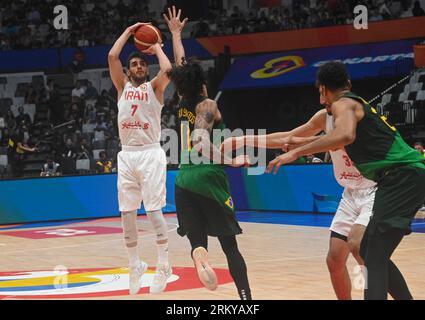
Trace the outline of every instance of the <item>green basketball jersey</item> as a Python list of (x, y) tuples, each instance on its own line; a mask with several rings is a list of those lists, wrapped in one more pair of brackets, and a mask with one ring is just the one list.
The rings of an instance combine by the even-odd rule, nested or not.
[[(175, 182), (179, 187), (205, 196), (215, 200), (225, 207), (233, 211), (234, 209), (233, 202), (230, 193), (230, 188), (224, 166), (219, 164), (213, 164), (211, 159), (206, 159), (203, 163), (197, 164), (193, 163), (191, 156), (192, 148), (190, 137), (195, 128), (196, 106), (207, 98), (199, 96), (196, 100), (191, 102), (186, 100), (182, 100), (179, 105), (178, 114), (180, 149), (180, 170)], [(222, 130), (226, 128), (222, 120), (214, 124), (213, 129), (217, 129)], [(210, 137), (211, 141), (216, 147), (220, 148), (221, 140), (219, 136), (215, 142), (213, 136), (212, 132)], [(203, 159), (200, 155), (199, 159)]]
[(368, 104), (364, 99), (352, 92), (348, 92), (342, 96), (353, 99), (363, 104), (364, 117), (358, 122), (356, 132), (356, 139), (352, 144), (345, 146), (347, 153), (363, 176), (374, 181), (378, 181), (385, 173), (389, 168), (405, 165), (409, 165), (419, 167), (425, 169), (425, 158), (417, 151), (409, 146), (403, 139), (395, 127), (388, 123), (386, 117), (378, 114), (377, 110)]
[[(205, 159), (201, 164), (194, 164), (191, 158), (192, 146), (191, 139), (191, 135), (195, 129), (196, 108), (198, 104), (208, 98), (200, 96), (193, 101), (190, 101), (182, 99), (179, 105), (178, 112), (179, 135), (180, 151), (180, 168), (185, 168), (186, 166), (201, 165), (207, 165), (213, 161), (209, 159)], [(226, 127), (221, 120), (220, 122), (214, 123), (213, 130), (217, 129), (222, 130)], [(213, 141), (213, 133), (212, 131), (210, 137), (211, 141), (216, 147), (220, 147), (221, 141)]]

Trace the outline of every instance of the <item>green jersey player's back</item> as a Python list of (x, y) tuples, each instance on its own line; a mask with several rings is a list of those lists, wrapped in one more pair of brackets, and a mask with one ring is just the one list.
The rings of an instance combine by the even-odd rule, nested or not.
[[(185, 99), (182, 99), (179, 104), (178, 113), (178, 123), (180, 150), (180, 168), (189, 168), (195, 165), (191, 160), (192, 143), (190, 138), (195, 129), (196, 108), (198, 104), (208, 98), (200, 96), (193, 101), (189, 101)], [(214, 123), (213, 130), (218, 129), (222, 130), (226, 128), (222, 120), (219, 122)], [(213, 131), (210, 137), (212, 143), (219, 147), (222, 141), (213, 141)], [(211, 163), (212, 165), (212, 160), (208, 159), (204, 159), (204, 164), (197, 164), (197, 166), (200, 166)]]
[(388, 123), (386, 117), (378, 114), (377, 110), (368, 104), (364, 99), (352, 92), (348, 92), (342, 97), (354, 99), (363, 105), (364, 117), (357, 123), (356, 136), (355, 140), (352, 144), (345, 146), (347, 153), (361, 173), (367, 178), (372, 180), (377, 181), (383, 176), (388, 169), (399, 166), (410, 165), (420, 167), (425, 169), (425, 158), (417, 151), (409, 146), (403, 139), (395, 127)]

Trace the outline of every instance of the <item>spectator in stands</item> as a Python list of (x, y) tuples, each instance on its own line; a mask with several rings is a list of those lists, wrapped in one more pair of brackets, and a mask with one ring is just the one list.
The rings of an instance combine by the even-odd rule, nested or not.
[(92, 149), (89, 145), (86, 138), (81, 138), (79, 145), (77, 147), (77, 151), (76, 149), (77, 155), (77, 160), (80, 159), (91, 159), (92, 157)]
[(37, 104), (39, 99), (39, 95), (38, 94), (32, 85), (29, 85), (27, 88), (25, 95), (25, 103), (28, 104)]
[(97, 104), (97, 109), (106, 107), (107, 108), (111, 107), (111, 106), (116, 104), (116, 100), (105, 90), (102, 90), (101, 95), (102, 96), (98, 97)]
[(92, 100), (97, 99), (98, 95), (98, 91), (97, 90), (92, 84), (90, 81), (87, 81), (87, 88), (85, 92), (85, 99), (90, 100)]
[(25, 142), (25, 135), (23, 129), (19, 129), (15, 131), (10, 135), (8, 143), (8, 162), (11, 166), (12, 172), (12, 177), (20, 177), (23, 175), (24, 163), (25, 152), (34, 152), (38, 149), (28, 146)]
[(46, 159), (46, 163), (43, 165), (42, 170), (40, 174), (41, 177), (60, 176), (61, 174), (60, 164), (54, 161), (52, 156), (48, 156)]
[(47, 82), (47, 84), (45, 86), (45, 97), (46, 101), (49, 101), (51, 96), (50, 96), (54, 88), (55, 83), (54, 83), (53, 79), (49, 79)]
[(65, 158), (70, 158), (74, 160), (76, 159), (77, 155), (75, 147), (73, 142), (71, 138), (67, 138), (66, 141), (66, 143), (62, 151), (62, 157)]
[(117, 114), (115, 110), (116, 109), (110, 109), (108, 116), (108, 120), (112, 121), (117, 123), (118, 119), (117, 118)]
[(26, 113), (24, 113), (24, 109), (21, 105), (18, 109), (18, 115), (15, 120), (16, 120), (16, 126), (19, 127), (30, 127), (32, 122), (31, 119), (31, 117)]
[(371, 22), (375, 21), (379, 21), (383, 20), (383, 18), (379, 13), (377, 9), (372, 9), (369, 17), (369, 21)]
[(425, 16), (425, 12), (423, 8), (421, 8), (419, 1), (415, 1), (414, 4), (414, 8), (413, 6), (412, 12), (414, 17)]
[(87, 105), (86, 106), (86, 117), (84, 119), (84, 123), (95, 123), (96, 121), (96, 109), (92, 106), (94, 105), (89, 104)]
[(10, 134), (9, 128), (5, 127), (1, 129), (0, 146), (5, 147), (7, 147), (9, 142)]
[(105, 119), (105, 115), (103, 114), (101, 114), (97, 119), (95, 130), (98, 131), (107, 131), (108, 129), (107, 123)]
[(84, 66), (85, 55), (82, 49), (80, 48), (79, 48), (75, 51), (73, 59), (69, 66), (71, 72), (74, 73), (78, 73), (82, 71)]
[(380, 0), (379, 3), (379, 13), (386, 21), (386, 19), (390, 19), (392, 16), (391, 12), (385, 2), (385, 0)]
[(105, 151), (101, 151), (99, 154), (100, 159), (96, 162), (96, 173), (111, 173), (113, 169), (113, 165), (112, 161), (107, 158), (107, 155)]
[(260, 14), (259, 18), (257, 19), (257, 23), (256, 32), (264, 32), (269, 30), (269, 24), (270, 22), (267, 16), (266, 15), (265, 11), (261, 11)]
[(5, 123), (7, 128), (10, 128), (8, 129), (13, 130), (15, 128), (16, 124), (16, 120), (14, 116), (12, 111), (9, 109), (4, 116)]
[(36, 22), (40, 21), (41, 15), (40, 17), (40, 13), (35, 6), (31, 6), (31, 12), (29, 12), (28, 17), (27, 16), (28, 21), (32, 22)]
[(163, 114), (161, 118), (161, 125), (162, 129), (175, 129), (176, 127), (176, 118), (173, 114), (169, 109), (163, 109)]
[(75, 87), (72, 91), (71, 96), (71, 100), (74, 102), (79, 101), (84, 98), (85, 92), (85, 87), (82, 86), (81, 81), (77, 80), (76, 83)]
[(60, 88), (58, 84), (53, 84), (53, 88), (50, 92), (49, 95), (49, 99), (47, 102), (49, 112), (48, 113), (49, 120), (53, 125), (57, 125), (63, 121), (63, 112), (64, 112), (61, 101), (61, 94), (59, 90), (59, 88)]
[(80, 122), (83, 116), (83, 114), (81, 104), (77, 103), (72, 103), (69, 113), (68, 118), (70, 120), (74, 119), (78, 122)]
[(196, 38), (203, 37), (208, 37), (209, 35), (210, 29), (209, 31), (209, 26), (201, 17), (199, 21), (199, 22), (193, 26), (193, 30), (192, 31), (191, 36)]
[(90, 45), (89, 41), (86, 39), (86, 35), (85, 32), (83, 32), (80, 39), (78, 40), (77, 45), (79, 47), (86, 47)]
[(425, 155), (423, 143), (419, 141), (417, 142), (415, 142), (414, 147), (416, 150)]

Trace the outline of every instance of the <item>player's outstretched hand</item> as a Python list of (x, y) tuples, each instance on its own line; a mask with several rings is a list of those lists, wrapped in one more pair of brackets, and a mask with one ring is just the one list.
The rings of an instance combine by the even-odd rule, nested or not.
[(248, 167), (252, 164), (251, 163), (250, 159), (248, 155), (240, 155), (232, 159), (232, 163), (231, 166), (234, 167)]
[(168, 25), (169, 29), (172, 34), (180, 34), (185, 25), (188, 20), (188, 18), (186, 18), (182, 21), (180, 21), (181, 10), (179, 9), (177, 13), (176, 14), (176, 10), (175, 6), (172, 6), (172, 9), (168, 7), (168, 16), (165, 14), (163, 14), (164, 19)]
[(270, 161), (266, 169), (266, 172), (269, 173), (273, 172), (275, 174), (277, 173), (281, 165), (287, 164), (297, 160), (297, 156), (294, 152), (290, 151), (277, 157), (274, 160)]

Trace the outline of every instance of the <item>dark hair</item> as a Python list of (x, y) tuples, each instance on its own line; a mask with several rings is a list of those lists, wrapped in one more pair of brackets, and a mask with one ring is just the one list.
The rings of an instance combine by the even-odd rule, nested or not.
[(419, 145), (423, 147), (423, 143), (420, 141), (418, 141), (414, 143), (414, 147), (415, 146)]
[(189, 58), (183, 65), (179, 66), (174, 66), (167, 74), (173, 83), (175, 87), (177, 92), (182, 96), (190, 100), (195, 98), (201, 94), (203, 86), (206, 84), (206, 78), (203, 70), (198, 60), (194, 58)]
[(144, 57), (142, 53), (138, 51), (135, 51), (131, 53), (127, 58), (127, 65), (126, 63), (128, 70), (130, 67), (130, 61), (135, 58), (139, 58), (147, 63), (147, 62)]
[(322, 85), (326, 86), (329, 90), (336, 90), (348, 87), (349, 85), (349, 75), (344, 64), (343, 63), (334, 61), (335, 62), (329, 62), (325, 64), (320, 67), (317, 73), (317, 77), (316, 82), (317, 86)]

